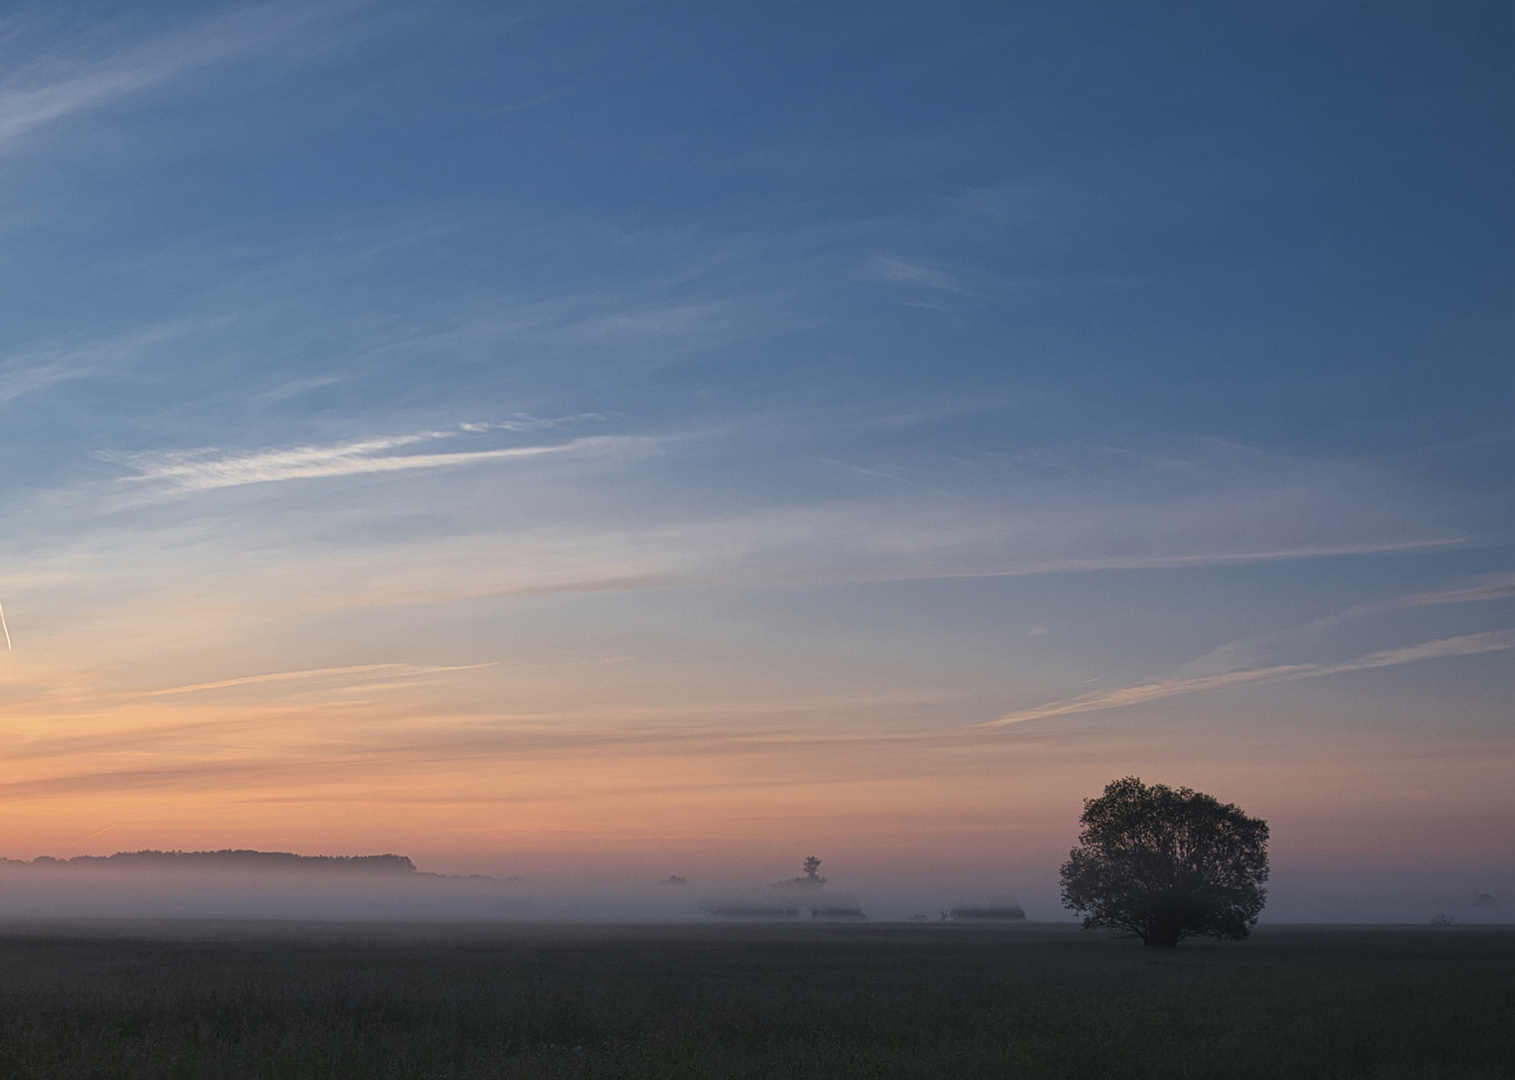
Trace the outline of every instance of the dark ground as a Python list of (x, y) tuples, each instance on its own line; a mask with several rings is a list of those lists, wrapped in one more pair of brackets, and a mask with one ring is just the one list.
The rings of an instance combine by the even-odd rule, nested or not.
[(568, 1078), (1014, 1078), (1235, 1077), (1490, 1078), (1515, 1076), (1515, 928), (1263, 927), (1245, 944), (1190, 943), (1163, 952), (1051, 925), (1004, 927), (766, 925), (599, 927), (498, 925), (384, 927), (299, 923), (0, 923), (0, 1078), (45, 1078)]

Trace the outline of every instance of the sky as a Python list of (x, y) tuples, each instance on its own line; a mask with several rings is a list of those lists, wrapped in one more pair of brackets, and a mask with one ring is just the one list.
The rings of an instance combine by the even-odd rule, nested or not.
[(1511, 512), (1515, 243), (1515, 9), (1503, 4), (332, 4), (8, 4), (0, 12), (0, 582), (11, 648), (0, 656), (0, 853), (12, 858), (230, 846), (332, 854), (404, 852), (424, 869), (570, 883), (770, 881), (818, 854), (835, 882), (923, 897), (1017, 891), (1033, 917), (1060, 917), (1055, 884), (1084, 800), (1121, 775), (1204, 790), (1271, 822), (1275, 917), (1424, 917), (1481, 891), (1515, 897), (1515, 535)]

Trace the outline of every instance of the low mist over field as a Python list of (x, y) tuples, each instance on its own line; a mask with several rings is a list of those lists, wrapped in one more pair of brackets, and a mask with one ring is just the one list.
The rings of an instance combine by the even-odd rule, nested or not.
[(0, 862), (0, 916), (42, 916), (193, 918), (205, 917), (374, 919), (489, 918), (502, 916), (509, 902), (507, 882), (419, 873), (408, 858), (390, 855), (349, 858), (304, 858), (290, 854), (247, 851), (167, 852), (146, 851), (109, 856)]
[(837, 921), (898, 920), (929, 912), (929, 921), (951, 921), (969, 905), (910, 904), (912, 889), (871, 889), (868, 909), (853, 891), (823, 883), (797, 889), (788, 881), (765, 885), (713, 879), (693, 883), (682, 877), (645, 881), (524, 879), (518, 876), (448, 875), (419, 871), (408, 857), (390, 854), (352, 857), (312, 856), (245, 850), (194, 852), (145, 851), (59, 860), (51, 857), (0, 862), (0, 917), (276, 918), (374, 921), (461, 920), (484, 921)]
[[(758, 880), (758, 872), (634, 879), (612, 875), (450, 875), (425, 871), (401, 855), (313, 856), (245, 850), (194, 852), (141, 851), (102, 856), (0, 861), (0, 918), (303, 919), (343, 921), (670, 922), (912, 923), (938, 926), (1009, 925), (1021, 920), (1072, 922), (1074, 917), (1059, 905), (1054, 878), (1016, 882), (1016, 892), (1007, 891), (1008, 876), (986, 873), (953, 881), (859, 874), (835, 875), (821, 886)], [(1264, 914), (1263, 922), (1374, 922), (1426, 924), (1439, 914), (1456, 924), (1515, 923), (1510, 904), (1512, 875), (1485, 875), (1482, 888), (1446, 876), (1404, 880), (1398, 891), (1372, 891), (1382, 876), (1280, 882)]]

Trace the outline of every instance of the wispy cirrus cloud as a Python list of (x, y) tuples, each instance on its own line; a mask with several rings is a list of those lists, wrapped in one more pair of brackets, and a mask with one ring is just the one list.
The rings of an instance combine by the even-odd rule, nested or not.
[(1426, 660), (1472, 655), (1515, 649), (1515, 628), (1427, 641), (1409, 646), (1370, 653), (1345, 662), (1330, 664), (1293, 664), (1204, 676), (1171, 678), (1150, 683), (1091, 693), (1008, 714), (981, 726), (996, 727), (1032, 720), (1114, 709), (1186, 694), (1240, 686), (1292, 681), (1387, 667)]
[(85, 376), (88, 371), (59, 364), (45, 364), (40, 366), (8, 370), (0, 374), (0, 404), (5, 404), (23, 395), (55, 383)]
[(1515, 598), (1515, 574), (1502, 575), (1480, 584), (1456, 589), (1437, 590), (1413, 594), (1378, 603), (1358, 606), (1343, 614), (1358, 614), (1399, 609)]
[(1349, 555), (1370, 555), (1423, 550), (1454, 546), (1466, 542), (1464, 537), (1446, 537), (1420, 541), (1326, 545), (1303, 545), (1299, 547), (1225, 552), (1194, 552), (1170, 555), (1092, 558), (1070, 558), (1030, 561), (1001, 569), (977, 569), (920, 576), (942, 577), (1005, 577), (1118, 570), (1178, 569), (1211, 566), (1226, 566)]
[(332, 12), (321, 8), (259, 5), (236, 9), (193, 26), (125, 46), (103, 56), (86, 57), (77, 49), (46, 53), (15, 67), (0, 82), (0, 153), (12, 152), (26, 137), (54, 123), (83, 112), (108, 107), (198, 70), (269, 48), (290, 31)]
[(1178, 674), (1186, 676), (1204, 676), (1258, 666), (1261, 661), (1283, 649), (1303, 643), (1334, 627), (1371, 615), (1425, 607), (1484, 602), (1515, 597), (1515, 575), (1506, 574), (1469, 586), (1416, 593), (1358, 605), (1303, 625), (1226, 643), (1183, 665)]
[(908, 260), (896, 255), (881, 253), (869, 260), (859, 272), (860, 276), (869, 279), (958, 293), (967, 291), (964, 283), (943, 270)]
[(204, 683), (172, 687), (143, 693), (138, 697), (155, 697), (186, 694), (255, 685), (338, 679), (351, 676), (362, 676), (368, 678), (395, 678), (469, 670), (494, 666), (493, 663), (445, 666), (421, 666), (404, 663), (373, 664), (269, 673)]
[(1372, 653), (1336, 664), (1307, 663), (1267, 664), (1266, 658), (1319, 632), (1365, 615), (1423, 607), (1491, 601), (1515, 596), (1515, 575), (1504, 574), (1469, 586), (1420, 592), (1360, 605), (1301, 626), (1227, 643), (1182, 666), (1175, 675), (1149, 683), (1094, 692), (1011, 713), (985, 726), (996, 726), (1028, 720), (1114, 709), (1185, 694), (1243, 686), (1327, 676), (1450, 656), (1470, 655), (1515, 648), (1515, 630), (1503, 630), (1436, 640)]
[(0, 406), (21, 396), (60, 382), (89, 377), (101, 371), (118, 368), (157, 346), (184, 334), (188, 328), (184, 322), (169, 321), (85, 342), (50, 342), (7, 354), (0, 362)]
[(254, 395), (253, 400), (266, 403), (279, 402), (312, 391), (344, 382), (347, 377), (338, 373), (321, 376), (285, 381), (267, 391)]
[(252, 484), (424, 469), (599, 450), (624, 449), (656, 443), (654, 436), (589, 436), (558, 443), (438, 453), (395, 453), (404, 449), (434, 441), (497, 430), (517, 431), (551, 426), (559, 422), (528, 418), (487, 424), (464, 424), (453, 430), (430, 431), (323, 445), (307, 445), (245, 453), (225, 453), (217, 448), (133, 453), (100, 452), (97, 457), (131, 468), (137, 475), (121, 478), (128, 482), (154, 484), (171, 493), (187, 493)]

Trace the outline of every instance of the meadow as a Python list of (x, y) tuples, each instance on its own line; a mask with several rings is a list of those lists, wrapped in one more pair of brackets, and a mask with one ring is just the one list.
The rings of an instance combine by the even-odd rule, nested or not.
[(105, 1078), (425, 1078), (431, 1080), (506, 1078), (912, 1078), (1417, 1078), (1494, 1078), (1515, 1076), (1515, 928), (1266, 927), (1244, 944), (1194, 943), (1159, 951), (1049, 923), (1010, 927), (766, 925), (612, 926), (88, 922), (0, 924), (0, 1075), (10, 1080)]

